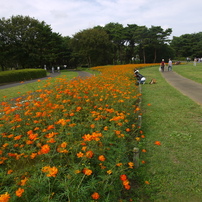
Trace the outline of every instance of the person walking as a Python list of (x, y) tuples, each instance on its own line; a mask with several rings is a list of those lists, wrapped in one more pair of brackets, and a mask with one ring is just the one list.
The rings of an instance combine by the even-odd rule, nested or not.
[(164, 72), (165, 63), (163, 58), (162, 61), (160, 64), (161, 71)]
[(168, 64), (168, 71), (172, 71), (172, 61), (173, 60), (169, 59)]
[(197, 60), (198, 59), (194, 58), (194, 66), (196, 66)]

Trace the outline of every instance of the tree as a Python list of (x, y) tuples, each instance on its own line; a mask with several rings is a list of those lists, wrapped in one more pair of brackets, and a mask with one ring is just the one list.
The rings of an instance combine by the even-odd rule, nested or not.
[(171, 47), (175, 50), (176, 57), (180, 58), (181, 57), (185, 57), (183, 58), (189, 57), (193, 58), (192, 59), (196, 57), (200, 57), (202, 56), (202, 52), (201, 48), (202, 44), (202, 32), (198, 32), (200, 33), (189, 34), (185, 34), (178, 37), (173, 37), (173, 39), (171, 43)]
[(113, 22), (106, 24), (104, 27), (104, 29), (109, 36), (109, 40), (111, 41), (113, 45), (113, 50), (112, 48), (113, 54), (113, 64), (122, 63), (124, 63), (124, 57), (125, 51), (124, 53), (125, 47), (124, 45), (125, 41), (125, 35), (124, 29), (122, 24), (116, 23), (111, 23)]
[(138, 25), (134, 24), (127, 24), (127, 25), (124, 29), (124, 36), (123, 36), (125, 40), (125, 43), (124, 43), (126, 47), (126, 62), (128, 63), (132, 62), (133, 58), (135, 58), (135, 57), (137, 53), (136, 51), (135, 53), (135, 46), (137, 45), (136, 40), (136, 30), (138, 29)]
[(149, 31), (147, 27), (145, 26), (138, 26), (138, 27), (135, 32), (135, 40), (138, 45), (139, 49), (140, 61), (142, 61), (141, 58), (143, 58), (143, 63), (146, 63), (146, 53), (145, 49), (149, 46), (149, 39), (150, 39), (149, 35)]
[(172, 30), (173, 29), (169, 28), (164, 31), (160, 26), (151, 26), (151, 28), (149, 28), (149, 34), (150, 42), (150, 46), (152, 46), (154, 50), (154, 57), (153, 61), (155, 64), (157, 57), (157, 50), (161, 48), (161, 46), (165, 44), (166, 42), (170, 42), (170, 40), (168, 38), (172, 32)]
[(4, 18), (0, 19), (0, 56), (1, 60), (0, 65), (5, 69), (6, 67), (25, 68), (30, 68), (41, 66), (41, 67), (45, 64), (54, 64), (57, 60), (59, 50), (62, 43), (62, 38), (58, 33), (53, 33), (51, 28), (44, 21), (40, 22), (37, 20), (28, 16), (23, 17), (19, 15), (17, 16), (13, 16), (9, 19)]
[(90, 29), (87, 29), (79, 32), (75, 34), (71, 40), (71, 47), (73, 51), (74, 55), (76, 52), (80, 58), (80, 63), (82, 64), (86, 64), (90, 67), (93, 65), (107, 65), (110, 60), (110, 49), (111, 43), (110, 43), (108, 34), (102, 29), (94, 28)]

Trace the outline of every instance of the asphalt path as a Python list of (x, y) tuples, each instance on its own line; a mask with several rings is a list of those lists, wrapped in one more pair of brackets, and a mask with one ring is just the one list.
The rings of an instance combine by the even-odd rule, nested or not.
[(186, 78), (180, 75), (173, 71), (165, 71), (160, 73), (162, 73), (162, 75), (168, 83), (179, 91), (186, 96), (187, 96), (190, 98), (195, 102), (200, 105), (202, 105), (202, 84), (196, 82), (192, 80)]

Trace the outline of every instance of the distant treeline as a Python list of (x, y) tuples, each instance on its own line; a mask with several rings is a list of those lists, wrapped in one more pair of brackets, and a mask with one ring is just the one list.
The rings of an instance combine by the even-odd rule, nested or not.
[(73, 37), (65, 36), (65, 37), (58, 33), (52, 32), (51, 26), (46, 24), (44, 21), (41, 22), (31, 17), (18, 15), (7, 19), (4, 18), (0, 19), (0, 70), (30, 68), (45, 68), (50, 69), (55, 66), (74, 68), (81, 66), (89, 67), (94, 66), (112, 64), (145, 63), (153, 63), (160, 62), (163, 57), (166, 61), (169, 58), (176, 59), (190, 57), (188, 58), (202, 57), (202, 32), (191, 34), (186, 34), (179, 37), (174, 37), (171, 41), (169, 38), (172, 32), (171, 27), (165, 30), (159, 26), (152, 26), (149, 28), (135, 24), (128, 24), (125, 28), (122, 24), (110, 22), (104, 26), (96, 26), (92, 28), (83, 30), (77, 33)]

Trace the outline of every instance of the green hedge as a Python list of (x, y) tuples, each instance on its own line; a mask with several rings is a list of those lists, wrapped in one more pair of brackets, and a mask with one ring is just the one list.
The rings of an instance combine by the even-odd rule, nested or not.
[(46, 70), (42, 69), (25, 69), (23, 70), (14, 70), (10, 71), (0, 72), (0, 83), (6, 83), (22, 81), (30, 80), (40, 78), (48, 76)]

